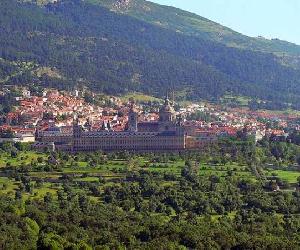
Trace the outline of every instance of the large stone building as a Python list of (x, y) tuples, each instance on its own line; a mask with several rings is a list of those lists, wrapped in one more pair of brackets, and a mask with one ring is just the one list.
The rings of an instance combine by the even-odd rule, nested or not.
[(92, 131), (88, 125), (83, 127), (84, 126), (79, 125), (78, 119), (75, 119), (71, 132), (66, 132), (64, 133), (58, 130), (42, 132), (37, 135), (37, 139), (39, 142), (50, 143), (54, 143), (57, 150), (70, 151), (70, 152), (93, 151), (101, 150), (104, 151), (119, 151), (123, 150), (134, 151), (181, 151), (188, 148), (187, 142), (189, 141), (180, 117), (176, 117), (174, 109), (168, 98), (166, 97), (164, 104), (160, 109), (159, 114), (159, 120), (154, 122), (138, 122), (139, 115), (132, 103), (128, 116), (128, 123), (125, 130), (120, 132), (114, 131), (110, 128), (110, 123), (103, 124), (100, 131)]

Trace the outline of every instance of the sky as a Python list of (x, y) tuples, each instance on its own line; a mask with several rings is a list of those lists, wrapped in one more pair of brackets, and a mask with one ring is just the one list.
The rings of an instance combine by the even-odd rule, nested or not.
[(298, 44), (300, 46), (300, 0), (150, 0), (150, 1), (165, 5), (169, 5), (195, 13), (221, 24), (246, 35), (254, 37), (261, 36), (268, 38), (277, 38)]

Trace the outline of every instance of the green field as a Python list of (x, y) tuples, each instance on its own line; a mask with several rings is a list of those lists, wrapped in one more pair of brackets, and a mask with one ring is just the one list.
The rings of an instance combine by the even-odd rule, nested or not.
[(38, 158), (41, 158), (46, 161), (47, 157), (45, 154), (29, 151), (30, 152), (22, 152), (18, 153), (17, 157), (12, 157), (7, 153), (1, 153), (0, 156), (0, 168), (3, 167), (7, 166), (7, 164), (10, 164), (12, 166), (18, 166), (30, 164), (34, 161), (37, 161)]
[(248, 105), (251, 100), (251, 98), (244, 96), (236, 96), (228, 94), (226, 95), (225, 95), (221, 98), (221, 102), (225, 104), (231, 103), (233, 102), (241, 106), (248, 106)]
[(274, 176), (278, 177), (283, 180), (288, 182), (289, 183), (293, 183), (291, 184), (297, 183), (297, 178), (299, 178), (300, 176), (300, 172), (294, 171), (277, 170), (269, 172), (272, 176)]
[[(15, 169), (24, 168), (24, 164), (30, 166), (34, 163), (34, 167), (28, 168), (26, 175), (31, 179), (32, 191), (23, 195), (26, 199), (31, 198), (42, 198), (48, 193), (55, 195), (62, 186), (65, 181), (72, 183), (93, 183), (99, 186), (100, 181), (105, 180), (105, 186), (114, 186), (122, 182), (126, 176), (127, 171), (134, 172), (141, 170), (148, 171), (152, 173), (169, 174), (179, 177), (185, 165), (185, 160), (172, 160), (156, 162), (151, 162), (147, 159), (143, 157), (134, 157), (127, 160), (123, 159), (106, 160), (102, 163), (98, 163), (92, 166), (89, 157), (82, 157), (76, 161), (74, 157), (70, 157), (67, 161), (61, 162), (58, 166), (49, 169), (45, 168), (48, 165), (47, 160), (49, 156), (45, 154), (30, 151), (28, 152), (19, 152), (15, 158), (6, 153), (0, 153), (0, 164), (3, 174), (6, 168)], [(239, 178), (250, 180), (255, 180), (256, 178), (249, 170), (247, 166), (239, 165), (236, 163), (231, 163), (224, 165), (215, 165), (203, 162), (200, 163), (192, 162), (193, 168), (197, 171), (199, 175), (204, 177), (217, 176), (220, 178), (224, 178), (230, 175)], [(0, 192), (7, 195), (14, 196), (20, 185), (21, 181), (14, 178), (0, 177)], [(291, 184), (296, 183), (300, 173), (295, 171), (271, 170), (264, 174), (268, 177), (277, 177)], [(177, 183), (173, 181), (162, 181), (162, 186), (171, 186)], [(37, 185), (35, 180), (39, 180), (43, 183)], [(101, 190), (105, 187), (101, 185)]]
[(132, 99), (138, 102), (150, 102), (148, 101), (155, 102), (153, 101), (160, 102), (161, 100), (161, 99), (151, 96), (143, 94), (144, 93), (133, 92), (131, 93), (129, 93), (122, 97), (122, 98), (123, 101), (127, 101), (131, 99)]

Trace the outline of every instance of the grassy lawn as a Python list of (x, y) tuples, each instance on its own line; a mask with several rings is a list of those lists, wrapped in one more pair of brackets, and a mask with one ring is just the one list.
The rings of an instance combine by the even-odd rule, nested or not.
[[(237, 212), (235, 211), (232, 212), (227, 214), (226, 217), (231, 219), (231, 220), (235, 219)], [(213, 215), (211, 216), (213, 221), (216, 221), (224, 215)]]
[(260, 111), (264, 111), (270, 114), (277, 115), (295, 115), (299, 116), (300, 115), (300, 111), (291, 109), (287, 109), (285, 110), (259, 110)]
[(36, 160), (40, 157), (44, 159), (44, 161), (48, 157), (44, 154), (31, 151), (26, 151), (28, 152), (20, 152), (17, 156), (13, 158), (10, 154), (4, 153), (0, 154), (0, 168), (3, 167), (4, 167), (8, 164), (7, 163), (11, 165), (12, 166), (26, 165), (31, 164), (32, 161), (38, 161)]
[(60, 188), (55, 186), (52, 185), (54, 184), (49, 183), (45, 183), (39, 188), (34, 188), (33, 195), (27, 194), (28, 198), (31, 197), (38, 198), (42, 198), (47, 194), (45, 193), (50, 193), (54, 196), (55, 196), (57, 192)]
[(297, 179), (300, 175), (300, 172), (294, 171), (274, 170), (276, 171), (270, 171), (271, 175), (274, 174), (275, 174), (275, 176), (290, 183), (297, 183)]
[[(228, 175), (228, 171), (231, 171), (233, 176), (239, 176), (245, 178), (249, 178), (253, 179), (255, 178), (252, 174), (251, 172), (247, 171), (245, 166), (240, 166), (234, 163), (223, 166), (224, 165), (212, 165), (204, 163), (199, 164), (199, 175), (201, 176), (205, 176), (210, 177), (208, 176), (215, 175), (221, 177), (225, 177)], [(185, 164), (184, 161), (178, 161), (180, 162), (161, 164), (151, 164), (149, 170), (149, 171), (154, 172), (158, 172), (162, 173), (164, 172), (173, 173), (177, 175), (181, 175), (181, 171)]]
[[(103, 191), (104, 187), (120, 185), (126, 174), (124, 172), (128, 165), (132, 164), (132, 170), (138, 170), (143, 169), (155, 173), (172, 173), (180, 177), (181, 171), (185, 165), (185, 161), (183, 160), (154, 163), (149, 162), (146, 158), (138, 157), (133, 159), (127, 160), (118, 159), (114, 160), (108, 160), (106, 163), (95, 166), (91, 166), (88, 162), (83, 160), (74, 163), (74, 160), (70, 159), (69, 162), (66, 162), (62, 169), (46, 172), (42, 167), (40, 172), (35, 169), (27, 174), (32, 178), (33, 190), (31, 194), (22, 191), (24, 200), (36, 198), (41, 199), (48, 193), (52, 193), (55, 198), (58, 190), (61, 189), (63, 184), (59, 182), (56, 183), (64, 174), (70, 175), (74, 175), (72, 181), (77, 182), (99, 182), (100, 177), (105, 178), (106, 183), (99, 188)], [(227, 176), (230, 170), (234, 176), (239, 176), (245, 178), (256, 178), (247, 169), (245, 166), (240, 166), (234, 163), (225, 165), (214, 165), (206, 163), (199, 163), (196, 167), (195, 162), (192, 162), (192, 166), (199, 170), (199, 175), (201, 176), (208, 177), (212, 175), (216, 175), (222, 178)], [(13, 166), (20, 166), (24, 164), (30, 165), (31, 161), (35, 161), (40, 157), (47, 161), (47, 156), (48, 155), (29, 151), (19, 153), (16, 158), (11, 158), (11, 156), (4, 153), (0, 155), (0, 167), (4, 168), (8, 163)], [(4, 177), (0, 177), (0, 192), (9, 195), (13, 198), (20, 182)], [(44, 183), (37, 187), (33, 184), (35, 184), (34, 178), (40, 178), (44, 180)], [(300, 173), (290, 173), (289, 180), (294, 181), (295, 182)], [(171, 186), (176, 185), (177, 182), (167, 181), (161, 184), (165, 186)], [(98, 198), (91, 195), (91, 199), (98, 200)], [(287, 174), (283, 170), (281, 174)], [(41, 165), (46, 163), (37, 163)], [(51, 183), (54, 179), (55, 183)], [(116, 182), (117, 179), (121, 180)]]
[[(33, 190), (33, 194), (23, 192), (23, 196), (25, 199), (32, 198), (43, 198), (46, 194), (48, 192), (53, 194), (54, 196), (59, 188), (58, 187), (54, 187), (53, 184), (49, 183), (45, 183), (40, 187), (38, 188), (34, 187)], [(4, 194), (6, 194), (12, 197), (15, 195), (15, 192), (18, 188), (19, 182), (12, 180), (6, 177), (0, 177), (0, 192)], [(32, 182), (32, 184), (35, 184), (35, 182)], [(5, 184), (5, 188), (4, 186)]]
[(231, 164), (221, 165), (215, 165), (205, 164), (201, 164), (200, 169), (200, 175), (203, 176), (207, 176), (216, 175), (220, 177), (226, 177), (231, 171), (231, 174), (235, 176), (239, 176), (245, 178), (251, 178), (251, 179), (255, 178), (252, 174), (252, 173), (247, 170), (245, 166), (241, 166), (236, 163), (229, 163)]
[[(38, 177), (44, 179), (45, 182), (39, 187), (34, 187), (32, 194), (23, 192), (23, 198), (26, 200), (30, 198), (35, 198), (42, 199), (47, 193), (51, 193), (55, 198), (58, 189), (62, 188), (62, 183), (58, 183), (54, 184), (46, 181), (50, 179), (58, 180), (64, 174), (77, 175), (72, 181), (79, 182), (98, 182), (100, 176), (105, 178), (106, 182), (105, 186), (118, 185), (113, 179), (123, 179), (126, 173), (118, 172), (118, 170), (125, 170), (128, 161), (118, 160), (115, 161), (109, 161), (103, 165), (90, 168), (86, 162), (82, 162), (76, 167), (72, 167), (68, 166), (62, 169), (62, 172), (55, 171), (53, 172), (30, 172), (29, 175), (33, 178)], [(222, 178), (227, 176), (230, 169), (233, 175), (248, 178), (255, 178), (251, 173), (246, 171), (244, 166), (239, 166), (236, 164), (229, 164), (225, 166), (217, 165), (211, 165), (202, 163), (198, 166), (200, 176), (208, 177), (212, 175), (216, 175)], [(166, 163), (151, 163), (146, 169), (151, 172), (168, 173), (172, 173), (178, 176), (181, 174), (181, 171), (185, 164), (184, 160), (175, 162), (171, 161)], [(13, 197), (15, 195), (15, 191), (18, 187), (19, 182), (3, 177), (0, 180), (0, 192), (4, 193)], [(295, 181), (300, 174), (298, 173), (289, 173), (290, 180)], [(171, 186), (176, 184), (177, 182), (167, 181), (162, 184), (165, 186)], [(138, 160), (142, 167), (147, 162), (142, 158)], [(283, 171), (277, 174), (288, 174)], [(4, 183), (6, 184), (2, 190), (1, 189)], [(31, 158), (36, 157), (36, 155), (32, 155)], [(95, 201), (99, 198), (95, 197)], [(32, 181), (33, 185), (36, 182)], [(88, 174), (85, 177), (84, 174)]]
[(252, 99), (245, 96), (235, 96), (228, 94), (226, 95), (223, 96), (225, 97), (221, 98), (221, 100), (226, 103), (226, 102), (230, 102), (233, 101), (237, 103), (242, 106), (247, 106), (251, 100)]
[(58, 179), (62, 174), (63, 173), (57, 172), (30, 172), (30, 176), (32, 177), (47, 178)]
[(15, 189), (17, 189), (18, 188), (17, 183), (18, 182), (15, 182), (6, 177), (0, 177), (0, 192), (6, 194), (13, 194), (15, 193)]
[(127, 101), (132, 98), (133, 99), (136, 101), (141, 102), (158, 101), (158, 102), (162, 100), (161, 99), (153, 97), (154, 96), (149, 96), (141, 93), (135, 92), (131, 92), (133, 93), (129, 93), (120, 99), (124, 100), (122, 101)]
[(77, 178), (73, 179), (76, 181), (89, 182), (95, 182), (99, 181), (99, 177), (86, 177), (82, 178)]

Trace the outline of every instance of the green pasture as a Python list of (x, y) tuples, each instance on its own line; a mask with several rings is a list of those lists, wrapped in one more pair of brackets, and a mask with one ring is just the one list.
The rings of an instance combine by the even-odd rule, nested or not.
[(278, 177), (283, 180), (288, 182), (289, 183), (294, 184), (292, 183), (297, 183), (297, 178), (300, 177), (300, 172), (296, 171), (280, 170), (275, 170), (268, 173), (269, 174), (268, 177), (273, 176)]
[[(179, 177), (182, 170), (185, 166), (185, 160), (178, 160), (163, 162), (151, 162), (143, 157), (135, 157), (128, 160), (120, 159), (110, 160), (94, 165), (88, 159), (76, 161), (72, 157), (67, 161), (62, 161), (57, 168), (51, 169), (47, 172), (43, 167), (39, 172), (37, 168), (28, 172), (28, 176), (32, 178), (33, 191), (30, 193), (23, 192), (23, 199), (42, 199), (47, 193), (51, 193), (55, 197), (58, 190), (62, 188), (63, 177), (72, 182), (86, 182), (97, 183), (101, 182), (101, 178), (105, 178), (105, 183), (98, 187), (103, 192), (104, 187), (111, 186), (120, 185), (126, 174), (126, 170), (135, 171), (142, 170), (149, 171), (153, 173), (171, 173)], [(249, 171), (247, 166), (236, 164), (238, 163), (229, 163), (225, 165), (217, 165), (204, 162), (199, 163), (191, 162), (192, 168), (198, 172), (200, 176), (209, 177), (213, 175), (223, 178), (229, 175), (237, 177), (255, 180), (256, 177)], [(48, 156), (45, 154), (29, 151), (27, 152), (19, 152), (16, 157), (11, 157), (11, 154), (3, 153), (0, 154), (0, 166), (3, 170), (7, 166), (13, 166), (18, 167), (24, 165), (29, 165), (33, 162), (38, 165), (46, 165)], [(20, 182), (6, 177), (0, 177), (0, 192), (13, 197), (18, 189)], [(296, 183), (300, 173), (296, 171), (271, 170), (266, 172), (266, 176), (276, 176), (290, 183)], [(177, 183), (176, 182), (166, 181), (161, 184), (169, 187)], [(34, 179), (39, 178), (44, 181), (38, 187)], [(43, 160), (38, 164), (38, 158)], [(97, 197), (93, 197), (91, 193), (91, 198), (99, 199)]]
[(48, 157), (44, 154), (31, 151), (26, 151), (28, 152), (19, 152), (16, 157), (12, 157), (10, 154), (6, 153), (1, 153), (0, 156), (0, 168), (6, 167), (7, 165), (8, 164), (12, 166), (18, 166), (31, 164), (34, 161), (38, 161), (36, 160), (40, 157), (44, 160), (48, 159), (46, 158)]
[(124, 101), (127, 101), (131, 99), (132, 99), (139, 102), (150, 102), (148, 101), (154, 102), (152, 101), (160, 102), (161, 100), (161, 99), (151, 96), (147, 95), (137, 92), (133, 92), (129, 93), (123, 97), (120, 98)]
[(15, 193), (15, 189), (19, 186), (17, 186), (17, 182), (15, 182), (12, 180), (6, 177), (0, 177), (0, 192), (8, 195), (10, 194), (14, 194)]
[(241, 106), (247, 106), (251, 100), (251, 98), (244, 96), (236, 96), (229, 94), (225, 94), (227, 95), (224, 95), (221, 99), (222, 102), (226, 103), (230, 102), (234, 102), (240, 105)]
[(38, 188), (34, 188), (33, 193), (34, 194), (26, 194), (28, 195), (27, 198), (31, 197), (32, 198), (39, 198), (39, 199), (44, 197), (47, 193), (49, 193), (53, 195), (53, 197), (55, 197), (57, 192), (60, 188), (59, 184), (58, 186), (57, 186), (51, 183), (47, 183), (47, 182), (43, 184), (42, 185), (42, 186)]

